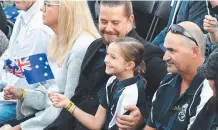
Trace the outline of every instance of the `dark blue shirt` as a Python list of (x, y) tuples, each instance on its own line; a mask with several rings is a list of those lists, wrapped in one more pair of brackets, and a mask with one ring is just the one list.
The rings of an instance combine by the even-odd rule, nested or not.
[(194, 124), (195, 120), (200, 112), (203, 108), (204, 106), (213, 95), (213, 92), (207, 80), (197, 75), (195, 77), (186, 91), (181, 95), (180, 96), (181, 83), (182, 79), (179, 75), (173, 74), (168, 74), (163, 80), (161, 83), (159, 88), (155, 94), (153, 98), (151, 113), (147, 122), (147, 125), (158, 130), (187, 130)]
[(95, 67), (96, 68), (98, 68), (104, 65), (104, 63), (105, 65), (104, 60), (106, 56), (106, 48), (104, 47), (100, 47), (102, 48), (99, 48), (98, 52), (100, 56), (98, 61), (96, 62)]
[[(138, 95), (137, 99), (136, 106), (138, 106), (142, 114), (144, 115), (146, 112), (147, 105), (145, 101), (144, 102), (145, 96), (145, 82), (138, 76), (136, 76), (134, 77), (120, 82), (115, 76), (114, 76), (109, 79), (107, 84), (106, 87), (102, 88), (100, 92), (99, 90), (99, 101), (102, 107), (103, 107), (107, 110), (106, 117), (105, 126), (105, 130), (108, 130), (109, 128), (109, 124), (114, 116), (116, 116), (116, 108), (118, 111), (120, 110), (117, 105), (121, 99), (120, 97), (123, 93), (127, 92), (126, 89), (130, 89), (129, 88), (127, 88), (131, 86), (138, 90), (134, 91), (130, 91), (132, 92), (132, 96)], [(118, 130), (118, 128), (115, 124), (110, 130)], [(123, 114), (127, 114), (129, 113), (128, 111)], [(133, 92), (137, 92), (139, 94), (137, 94)], [(125, 107), (121, 105), (122, 108)], [(126, 95), (124, 95), (124, 99)], [(135, 86), (132, 86), (133, 84)], [(124, 102), (120, 103), (122, 104)], [(121, 100), (123, 101), (125, 100)]]

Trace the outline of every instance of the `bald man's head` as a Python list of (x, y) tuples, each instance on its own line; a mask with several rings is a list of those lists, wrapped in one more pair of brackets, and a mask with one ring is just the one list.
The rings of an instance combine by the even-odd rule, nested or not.
[(183, 75), (188, 75), (191, 73), (195, 73), (197, 69), (198, 66), (203, 63), (204, 59), (205, 45), (205, 39), (203, 34), (200, 28), (195, 24), (191, 22), (183, 22), (177, 25), (172, 25), (169, 32), (167, 34), (164, 43), (164, 47), (167, 49), (163, 58), (167, 63), (168, 67), (167, 70), (171, 73), (177, 73)]
[[(194, 23), (189, 21), (184, 21), (186, 22), (182, 22), (177, 25), (179, 25), (183, 27), (197, 42), (199, 47), (200, 47), (202, 56), (206, 55), (205, 54), (205, 49), (206, 41), (205, 37), (203, 33), (198, 25)], [(192, 45), (196, 45), (196, 43), (190, 39), (189, 39), (185, 37), (184, 36), (185, 44), (186, 42), (188, 46), (191, 47)]]

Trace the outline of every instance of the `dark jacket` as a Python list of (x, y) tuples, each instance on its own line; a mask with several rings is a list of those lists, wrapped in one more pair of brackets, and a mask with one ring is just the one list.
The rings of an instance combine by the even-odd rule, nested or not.
[(1, 5), (0, 3), (0, 30), (4, 33), (6, 34), (7, 20)]
[(218, 128), (218, 111), (217, 107), (218, 101), (217, 97), (212, 97), (205, 105), (204, 107), (199, 113), (196, 119), (196, 120), (190, 129), (191, 130), (217, 130)]
[[(90, 80), (86, 78), (87, 74), (86, 70), (93, 64), (91, 64), (94, 59), (96, 54), (100, 47), (104, 46), (103, 39), (101, 38), (96, 40), (95, 40), (88, 48), (82, 64), (81, 72), (80, 76), (79, 83), (75, 91), (75, 94), (71, 99), (76, 105), (85, 111), (89, 113), (94, 115), (95, 114), (99, 104), (97, 97), (97, 94), (99, 90), (103, 87), (105, 87), (106, 83), (110, 76), (108, 76), (105, 72), (105, 66), (103, 67), (99, 70), (92, 74), (95, 80), (90, 81)], [(148, 98), (151, 99), (151, 98), (158, 87), (160, 82), (166, 73), (166, 64), (162, 59), (162, 58), (164, 54), (162, 50), (158, 47), (149, 43), (144, 41), (136, 32), (134, 29), (126, 36), (132, 37), (138, 40), (142, 43), (144, 44), (145, 48), (144, 59), (147, 66), (147, 71), (145, 75), (145, 79), (147, 80), (147, 90)], [(58, 127), (58, 128), (62, 130), (66, 130), (73, 129), (75, 126), (75, 122), (76, 122), (72, 115), (67, 111), (63, 109), (58, 118), (49, 126), (45, 129), (49, 129), (53, 130)]]

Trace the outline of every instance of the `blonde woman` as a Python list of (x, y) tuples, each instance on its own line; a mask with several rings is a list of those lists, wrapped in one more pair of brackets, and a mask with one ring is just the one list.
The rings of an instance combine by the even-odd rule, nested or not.
[(75, 89), (78, 84), (79, 76), (82, 62), (87, 49), (90, 44), (97, 38), (99, 38), (98, 32), (91, 17), (91, 15), (86, 1), (59, 0), (56, 1), (51, 0), (44, 1), (44, 5), (41, 9), (43, 12), (43, 20), (44, 24), (50, 27), (55, 33), (55, 34), (48, 47), (48, 58), (53, 72), (55, 77), (55, 80), (50, 81), (44, 85), (49, 90), (45, 90), (40, 87), (35, 90), (30, 90), (26, 89), (24, 90), (18, 89), (14, 91), (15, 88), (7, 88), (12, 90), (7, 92), (14, 92), (4, 96), (7, 98), (13, 97), (13, 99), (20, 99), (17, 107), (17, 117), (20, 118), (27, 117), (30, 115), (35, 113), (34, 116), (19, 124), (13, 127), (12, 130), (42, 130), (54, 121), (60, 113), (61, 109), (54, 108), (51, 103), (47, 96), (47, 92), (56, 92), (64, 94), (66, 97), (71, 98), (74, 94)]

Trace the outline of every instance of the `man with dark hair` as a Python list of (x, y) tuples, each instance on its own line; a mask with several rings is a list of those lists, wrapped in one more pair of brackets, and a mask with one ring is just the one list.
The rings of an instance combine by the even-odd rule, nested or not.
[(174, 24), (170, 27), (169, 31), (166, 36), (164, 44), (166, 51), (163, 59), (167, 62), (167, 69), (169, 73), (162, 81), (152, 100), (152, 106), (149, 118), (145, 130), (190, 130), (193, 126), (197, 120), (198, 115), (203, 109), (203, 108), (213, 95), (213, 91), (207, 79), (206, 79), (197, 73), (197, 68), (204, 62), (205, 58), (205, 38), (200, 28), (194, 23), (186, 21), (178, 24)]
[[(131, 1), (101, 1), (100, 5), (99, 24), (99, 28), (102, 38), (95, 40), (89, 47), (87, 51), (84, 59), (82, 65), (79, 81), (78, 85), (75, 91), (75, 95), (71, 99), (75, 104), (83, 110), (91, 114), (95, 115), (98, 105), (99, 105), (97, 93), (101, 88), (105, 87), (107, 81), (110, 76), (105, 73), (105, 67), (104, 60), (106, 53), (106, 47), (111, 41), (117, 39), (115, 38), (126, 36), (134, 38), (138, 40), (143, 44), (145, 48), (144, 59), (147, 69), (146, 73), (144, 77), (147, 81), (146, 94), (148, 95), (144, 101), (149, 103), (161, 80), (166, 73), (166, 63), (162, 59), (163, 55), (163, 51), (158, 47), (147, 42), (138, 35), (133, 27), (134, 18), (132, 5)], [(148, 116), (149, 110), (145, 113), (140, 113), (139, 108), (135, 106), (126, 106), (125, 109), (129, 111), (130, 115), (124, 115), (118, 116), (117, 120), (117, 124), (120, 129), (135, 129), (139, 128), (141, 124), (145, 123), (145, 120)], [(81, 125), (77, 125), (75, 129), (76, 121), (69, 112), (63, 109), (61, 113), (57, 119), (49, 126), (45, 129), (55, 130), (56, 129), (67, 130), (71, 129), (78, 130), (86, 129)]]

